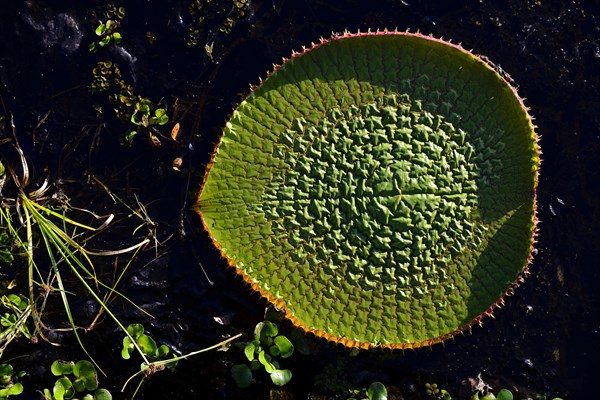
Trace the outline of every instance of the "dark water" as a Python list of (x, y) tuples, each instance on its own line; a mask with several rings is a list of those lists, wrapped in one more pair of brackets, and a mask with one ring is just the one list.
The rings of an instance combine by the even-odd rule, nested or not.
[[(153, 337), (182, 353), (208, 346), (239, 331), (248, 333), (262, 317), (265, 303), (254, 294), (220, 261), (190, 208), (212, 146), (232, 109), (258, 80), (294, 50), (335, 32), (397, 27), (451, 39), (499, 64), (516, 82), (539, 127), (543, 159), (538, 196), (540, 233), (530, 277), (494, 316), (471, 333), (428, 350), (392, 353), (371, 352), (352, 356), (348, 350), (318, 341), (314, 356), (297, 356), (286, 365), (295, 375), (284, 391), (288, 398), (316, 398), (315, 378), (326, 368), (340, 361), (343, 374), (352, 385), (363, 388), (376, 379), (402, 392), (405, 398), (419, 398), (424, 382), (436, 382), (458, 397), (463, 379), (481, 374), (493, 384), (573, 399), (594, 398), (600, 348), (599, 203), (600, 107), (600, 5), (593, 1), (483, 1), (439, 3), (435, 1), (328, 1), (290, 0), (254, 1), (231, 34), (207, 33), (201, 40), (214, 42), (212, 61), (200, 46), (189, 50), (184, 42), (191, 20), (186, 8), (191, 1), (124, 1), (127, 13), (121, 28), (124, 37), (122, 46), (93, 54), (87, 50), (103, 1), (9, 1), (2, 4), (0, 23), (0, 78), (3, 113), (13, 113), (21, 144), (40, 177), (47, 168), (57, 189), (69, 195), (73, 205), (88, 207), (99, 213), (115, 212), (123, 219), (102, 238), (97, 247), (119, 248), (143, 238), (145, 230), (131, 234), (139, 222), (127, 217), (128, 211), (112, 202), (102, 189), (87, 178), (93, 174), (132, 205), (137, 195), (157, 225), (156, 234), (161, 243), (145, 251), (128, 272), (120, 289), (157, 317), (150, 321), (120, 301), (113, 305), (125, 323), (143, 322)], [(118, 145), (118, 138), (127, 128), (106, 111), (103, 121), (95, 118), (94, 103), (110, 104), (87, 89), (95, 62), (106, 59), (117, 62), (137, 93), (173, 107), (177, 100), (182, 132), (178, 144), (164, 139), (162, 148), (154, 150), (146, 140), (136, 140), (131, 150)], [(268, 378), (249, 390), (238, 390), (229, 378), (228, 368), (242, 357), (235, 349), (226, 353), (209, 353), (181, 363), (176, 374), (161, 372), (146, 382), (138, 398), (269, 398)], [(99, 327), (83, 336), (91, 352), (110, 373), (100, 382), (118, 398), (129, 398), (132, 389), (121, 395), (118, 388), (137, 366), (119, 359), (121, 335), (105, 317)], [(29, 373), (24, 382), (28, 396), (50, 383), (47, 368), (55, 357), (77, 359), (85, 357), (76, 345), (59, 349), (41, 341), (34, 345), (21, 341), (6, 352), (4, 358), (17, 357), (12, 365)], [(85, 298), (79, 305), (78, 319), (90, 321), (96, 306)], [(175, 172), (170, 164), (177, 155), (184, 158), (184, 173)], [(72, 345), (69, 335), (53, 333), (52, 339)], [(61, 317), (56, 310), (48, 319), (60, 327)], [(154, 32), (156, 44), (148, 43), (146, 32)], [(3, 145), (2, 154), (10, 158), (12, 153)], [(227, 324), (218, 324), (213, 317), (221, 317)]]

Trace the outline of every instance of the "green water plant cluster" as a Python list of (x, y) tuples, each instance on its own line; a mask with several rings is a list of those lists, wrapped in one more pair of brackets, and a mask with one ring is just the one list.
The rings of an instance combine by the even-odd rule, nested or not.
[(17, 380), (24, 376), (25, 372), (22, 371), (15, 374), (12, 365), (3, 362), (0, 366), (0, 400), (6, 400), (11, 396), (15, 396), (20, 395), (23, 391), (23, 385)]
[[(169, 120), (166, 109), (157, 106), (149, 99), (136, 94), (132, 85), (125, 80), (118, 64), (109, 60), (100, 60), (92, 70), (92, 81), (89, 86), (92, 93), (105, 93), (117, 118), (125, 123), (133, 125), (120, 139), (121, 143), (129, 147), (133, 144), (133, 138), (141, 132), (146, 132), (152, 143), (155, 147), (160, 147), (161, 143), (159, 138), (160, 132), (155, 128), (166, 124)], [(110, 5), (106, 13), (108, 20), (100, 23), (95, 29), (96, 35), (100, 37), (99, 41), (90, 43), (90, 50), (95, 53), (99, 47), (104, 47), (111, 43), (119, 44), (123, 37), (117, 30), (125, 14), (125, 8)], [(99, 117), (102, 117), (102, 108), (99, 104), (94, 107)]]
[(4, 294), (0, 297), (0, 358), (8, 345), (15, 339), (22, 336), (29, 340), (33, 339), (34, 333), (30, 326), (30, 317), (33, 307), (29, 299), (21, 294), (12, 293)]
[[(137, 346), (145, 357), (149, 363), (169, 358), (170, 348), (163, 344), (158, 345), (152, 337), (145, 333), (145, 329), (143, 325), (138, 323), (130, 324), (127, 328), (128, 335), (124, 336), (123, 341), (123, 346), (121, 352), (121, 357), (126, 360), (131, 359), (131, 354), (135, 352)], [(174, 370), (177, 363), (173, 362), (166, 365), (169, 369)]]
[(226, 350), (229, 343), (239, 338), (242, 334), (239, 334), (224, 340), (212, 346), (191, 352), (180, 356), (174, 355), (170, 355), (171, 351), (168, 346), (161, 344), (157, 344), (155, 340), (146, 333), (143, 325), (135, 323), (128, 326), (127, 331), (127, 336), (123, 338), (123, 346), (121, 352), (121, 357), (125, 359), (130, 359), (131, 354), (137, 349), (143, 360), (140, 367), (140, 370), (128, 378), (123, 387), (122, 391), (135, 377), (142, 376), (134, 392), (133, 397), (135, 396), (145, 380), (156, 373), (167, 369), (173, 371), (177, 365), (179, 361), (216, 348)]
[[(188, 36), (186, 44), (190, 47), (194, 47), (200, 44), (206, 32), (215, 31), (225, 34), (229, 34), (238, 22), (248, 11), (250, 3), (248, 0), (192, 0), (188, 8), (189, 14), (192, 20), (189, 26)], [(211, 38), (207, 37), (205, 45), (211, 42)]]
[(133, 124), (138, 128), (128, 130), (125, 134), (124, 139), (124, 145), (131, 146), (133, 139), (138, 133), (143, 131), (147, 132), (154, 146), (159, 147), (160, 145), (160, 141), (154, 133), (158, 133), (155, 127), (166, 125), (169, 120), (166, 110), (163, 108), (156, 108), (155, 105), (149, 100), (143, 98), (136, 102), (130, 121)]
[(45, 400), (75, 400), (79, 399), (84, 400), (112, 400), (112, 395), (108, 390), (103, 388), (99, 388), (98, 375), (96, 370), (93, 364), (86, 360), (81, 360), (76, 363), (71, 361), (55, 360), (51, 366), (51, 372), (57, 378), (51, 389), (43, 388), (43, 396)]
[[(7, 266), (11, 265), (14, 260), (14, 241), (13, 241), (7, 226), (7, 218), (10, 218), (7, 209), (3, 207), (0, 210), (0, 265)], [(3, 163), (0, 160), (0, 188), (3, 186), (7, 179), (6, 170)]]
[(275, 323), (268, 321), (262, 321), (255, 326), (254, 333), (254, 340), (242, 344), (244, 353), (248, 363), (237, 364), (231, 367), (231, 375), (238, 387), (243, 388), (249, 387), (252, 383), (253, 379), (253, 374), (261, 369), (268, 373), (273, 383), (278, 386), (282, 386), (288, 383), (292, 377), (292, 372), (288, 369), (282, 369), (280, 359), (285, 359), (290, 357), (294, 352), (294, 346), (290, 340), (284, 335), (279, 335), (279, 330)]
[(452, 400), (452, 398), (447, 390), (441, 388), (435, 383), (425, 383), (425, 394), (429, 399), (436, 400)]
[(14, 256), (12, 250), (12, 241), (9, 234), (3, 230), (0, 234), (0, 262), (3, 265), (10, 265), (14, 259)]
[(134, 89), (132, 85), (126, 82), (122, 75), (122, 71), (117, 64), (110, 61), (98, 61), (95, 68), (92, 69), (93, 77), (90, 89), (93, 93), (105, 92), (117, 118), (133, 127), (127, 130), (121, 138), (121, 143), (127, 146), (131, 146), (136, 135), (141, 132), (146, 132), (154, 146), (160, 146), (160, 141), (158, 137), (160, 133), (157, 128), (168, 123), (169, 119), (165, 108), (158, 107), (150, 100), (134, 93)]
[(110, 5), (106, 12), (107, 20), (99, 22), (94, 31), (98, 39), (89, 44), (89, 50), (93, 53), (97, 52), (99, 48), (107, 47), (111, 43), (120, 44), (122, 37), (121, 33), (118, 31), (121, 21), (125, 15), (125, 7), (117, 7), (113, 5)]

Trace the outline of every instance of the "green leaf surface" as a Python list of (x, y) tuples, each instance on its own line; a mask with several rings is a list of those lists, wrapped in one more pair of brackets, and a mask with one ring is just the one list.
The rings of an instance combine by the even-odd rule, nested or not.
[(136, 340), (139, 347), (144, 354), (148, 356), (154, 356), (157, 351), (157, 345), (153, 338), (145, 334), (142, 334), (138, 336)]
[(77, 378), (81, 378), (85, 384), (85, 388), (90, 391), (98, 388), (98, 384), (97, 373), (95, 368), (92, 363), (86, 360), (79, 360), (75, 365), (73, 369), (73, 373)]
[(156, 351), (156, 358), (160, 359), (161, 358), (169, 354), (170, 350), (169, 347), (163, 344), (159, 346)]
[(255, 358), (255, 351), (257, 347), (259, 344), (255, 341), (246, 344), (244, 348), (244, 353), (248, 361), (253, 361)]
[(255, 339), (262, 343), (267, 339), (275, 337), (278, 333), (278, 329), (277, 325), (269, 321), (265, 321), (258, 323), (255, 327), (254, 335)]
[[(127, 130), (124, 136), (123, 140), (123, 144), (129, 147), (131, 147), (133, 143), (133, 138), (139, 133), (135, 130), (129, 129), (131, 130)], [(135, 122), (134, 122), (134, 123), (138, 124)]]
[(95, 31), (96, 35), (99, 36), (103, 35), (106, 30), (106, 25), (102, 23), (98, 25)]
[(144, 329), (143, 325), (138, 323), (133, 323), (135, 324), (130, 324), (127, 328), (127, 332), (135, 339), (136, 339), (141, 335), (144, 333)]
[(291, 356), (293, 354), (294, 350), (294, 346), (290, 340), (286, 337), (281, 335), (276, 337), (275, 336), (274, 342), (279, 351), (278, 355), (283, 358), (287, 358)]
[(128, 336), (127, 336), (123, 338), (123, 346), (121, 351), (121, 355), (123, 359), (128, 360), (131, 356), (130, 357), (131, 352), (133, 352), (135, 348), (131, 340)]
[(85, 391), (86, 389), (86, 383), (84, 378), (77, 378), (79, 379), (75, 379), (72, 383), (74, 389), (76, 393), (81, 393)]
[(58, 379), (55, 383), (53, 387), (53, 395), (56, 400), (68, 399), (72, 398), (74, 394), (74, 390), (71, 382), (67, 377), (63, 377)]
[(386, 386), (379, 382), (373, 382), (369, 387), (367, 391), (367, 395), (369, 400), (387, 400), (387, 391)]
[(496, 399), (499, 400), (513, 400), (513, 396), (512, 392), (507, 389), (501, 389), (497, 394)]
[(110, 392), (106, 389), (100, 388), (102, 389), (95, 390), (93, 399), (96, 400), (112, 400), (112, 396)]
[(14, 371), (12, 365), (6, 363), (2, 363), (1, 365), (0, 363), (0, 383), (5, 384), (9, 382), (11, 377), (12, 377)]
[(51, 371), (54, 376), (59, 376), (72, 374), (75, 363), (71, 361), (69, 361), (55, 360), (51, 365)]
[(231, 369), (231, 375), (233, 379), (238, 387), (243, 388), (249, 387), (252, 383), (252, 373), (250, 369), (247, 365), (243, 364), (236, 364)]
[(112, 40), (113, 40), (115, 44), (119, 44), (122, 40), (122, 35), (118, 32), (116, 32), (112, 34)]
[(522, 274), (530, 259), (535, 231), (535, 194), (539, 156), (533, 123), (516, 92), (490, 65), (460, 47), (421, 35), (400, 33), (346, 35), (323, 43), (294, 56), (275, 71), (239, 105), (227, 123), (204, 182), (196, 207), (216, 246), (246, 282), (281, 309), (296, 326), (348, 346), (411, 348), (438, 343), (472, 326), (493, 309)]
[(292, 376), (292, 375), (291, 371), (286, 369), (284, 370), (279, 370), (279, 369), (270, 373), (270, 376), (273, 383), (278, 386), (282, 386), (286, 384), (291, 380)]
[(21, 394), (23, 391), (23, 385), (20, 383), (14, 383), (16, 384), (11, 384), (5, 387), (0, 388), (0, 399), (5, 400), (3, 399), (7, 399), (10, 396), (15, 396)]
[(270, 356), (263, 350), (261, 350), (258, 355), (258, 361), (264, 366), (265, 370), (267, 373), (271, 373), (277, 369), (276, 364), (275, 366), (272, 362), (271, 356)]

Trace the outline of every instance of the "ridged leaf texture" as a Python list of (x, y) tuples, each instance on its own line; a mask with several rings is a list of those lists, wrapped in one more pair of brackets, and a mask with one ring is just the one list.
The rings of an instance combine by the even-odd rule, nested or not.
[(417, 34), (391, 32), (337, 36), (294, 55), (256, 87), (234, 111), (215, 150), (196, 206), (216, 246), (251, 286), (282, 309), (295, 324), (315, 334), (351, 346), (409, 348), (438, 343), (470, 327), (499, 304), (528, 266), (535, 234), (535, 192), (539, 162), (537, 141), (531, 119), (513, 87), (492, 66), (459, 46)]

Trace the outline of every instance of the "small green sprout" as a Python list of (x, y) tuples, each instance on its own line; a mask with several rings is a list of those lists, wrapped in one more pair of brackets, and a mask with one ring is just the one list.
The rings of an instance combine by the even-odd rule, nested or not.
[(188, 47), (194, 47), (200, 44), (204, 40), (206, 40), (205, 49), (210, 57), (212, 50), (212, 44), (209, 52), (207, 46), (215, 32), (225, 35), (229, 34), (246, 14), (250, 7), (250, 1), (246, 0), (193, 0), (189, 5), (188, 9), (191, 20), (189, 27), (187, 40), (186, 42)]
[(150, 337), (144, 333), (144, 327), (140, 324), (131, 324), (127, 329), (128, 334), (135, 340), (134, 344), (129, 337), (125, 337), (123, 341), (123, 347), (120, 355), (125, 359), (129, 359), (131, 353), (136, 346), (141, 352), (144, 359), (139, 371), (127, 379), (122, 389), (123, 392), (128, 383), (138, 376), (142, 377), (133, 396), (134, 397), (146, 378), (150, 377), (155, 373), (166, 369), (173, 370), (179, 361), (216, 348), (226, 349), (227, 344), (241, 336), (241, 334), (236, 335), (212, 346), (183, 355), (169, 357), (170, 350), (166, 345), (157, 346), (156, 342)]
[(135, 136), (142, 132), (146, 132), (150, 138), (153, 145), (160, 147), (159, 133), (157, 128), (168, 123), (169, 119), (166, 109), (162, 108), (156, 108), (154, 104), (148, 99), (135, 94), (132, 85), (126, 83), (122, 76), (120, 68), (114, 63), (110, 61), (99, 61), (93, 71), (93, 78), (90, 88), (92, 93), (106, 92), (109, 101), (117, 117), (122, 121), (135, 125), (126, 131), (124, 135), (120, 138), (121, 144), (131, 147)]
[(154, 110), (154, 114), (152, 117), (152, 110), (154, 106), (150, 100), (144, 98), (137, 102), (135, 106), (135, 110), (130, 119), (133, 124), (147, 128), (154, 125), (164, 125), (170, 120), (166, 114), (166, 110), (162, 108), (158, 108)]
[(122, 20), (125, 14), (124, 6), (117, 9), (113, 7), (106, 12), (108, 18), (106, 22), (100, 21), (99, 25), (95, 28), (95, 33), (99, 40), (89, 44), (89, 51), (93, 53), (97, 52), (100, 47), (105, 47), (110, 43), (119, 44), (122, 40), (122, 34), (116, 30), (120, 27), (120, 20)]
[(106, 12), (107, 18), (112, 19), (116, 19), (114, 18), (121, 20), (124, 18), (125, 14), (125, 7), (117, 7), (111, 4), (110, 6), (109, 4)]
[(15, 339), (22, 336), (30, 340), (34, 337), (29, 325), (30, 318), (33, 308), (29, 299), (19, 294), (10, 293), (0, 296), (0, 358), (5, 348)]
[[(158, 108), (154, 109), (154, 104), (149, 99), (141, 98), (135, 103), (134, 111), (131, 115), (130, 122), (146, 131), (155, 147), (160, 147), (160, 142), (157, 136), (152, 131), (156, 131), (155, 126), (162, 126), (168, 123), (169, 119), (164, 108)], [(138, 133), (138, 129), (129, 129), (125, 134), (123, 144), (131, 147), (133, 139)]]
[(253, 376), (252, 373), (262, 368), (269, 374), (273, 383), (278, 386), (282, 386), (288, 383), (292, 377), (291, 371), (287, 369), (281, 369), (278, 358), (287, 359), (294, 353), (294, 345), (286, 336), (278, 335), (278, 329), (277, 325), (269, 321), (264, 321), (257, 324), (254, 331), (254, 340), (243, 344), (244, 354), (250, 364), (237, 364), (232, 367), (231, 371), (231, 375), (238, 387), (243, 388), (249, 387), (252, 383)]
[(15, 377), (13, 367), (9, 364), (3, 362), (0, 366), (0, 400), (4, 400), (9, 398), (11, 396), (15, 396), (21, 394), (23, 391), (23, 386), (20, 382), (15, 382), (17, 378), (22, 378), (25, 374), (24, 372), (19, 372)]
[[(30, 301), (22, 295), (11, 293), (3, 296), (0, 299), (0, 305), (7, 311), (0, 315), (0, 323), (4, 329), (4, 330), (17, 325), (19, 331), (29, 340), (32, 336), (24, 322), (25, 321), (21, 321), (23, 314), (29, 315)], [(1, 333), (0, 337), (2, 337)]]
[(83, 400), (111, 400), (112, 396), (108, 390), (99, 387), (97, 372), (93, 364), (86, 360), (81, 360), (76, 363), (69, 361), (55, 360), (52, 364), (50, 369), (53, 375), (58, 377), (53, 386), (52, 390), (48, 389), (43, 390), (44, 399), (49, 400), (58, 400), (79, 398), (80, 395)]
[[(134, 339), (137, 345), (150, 363), (168, 358), (170, 351), (169, 347), (163, 344), (159, 346), (153, 338), (144, 333), (145, 330), (142, 324), (132, 324), (127, 327), (127, 332), (132, 336), (125, 336), (123, 339), (123, 346), (121, 353), (122, 358), (128, 360), (131, 354), (135, 350), (135, 346), (131, 339), (132, 337)], [(174, 370), (177, 363), (175, 362), (167, 364), (167, 368)]]
[(0, 232), (0, 262), (6, 265), (10, 265), (14, 260), (14, 256), (11, 250), (12, 246), (12, 242), (11, 238), (8, 233), (4, 232)]

